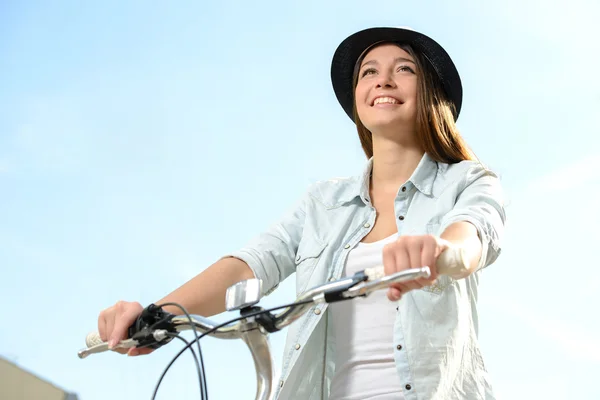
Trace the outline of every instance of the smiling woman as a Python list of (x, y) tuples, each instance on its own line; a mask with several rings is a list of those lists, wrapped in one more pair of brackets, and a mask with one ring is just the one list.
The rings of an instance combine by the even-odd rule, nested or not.
[[(452, 163), (475, 158), (461, 136), (454, 122), (458, 115), (457, 108), (448, 98), (431, 64), (422, 53), (416, 52), (410, 45), (384, 42), (376, 44), (361, 55), (356, 63), (353, 80), (357, 100), (354, 104), (353, 115), (364, 152), (369, 159), (373, 155), (371, 131), (365, 125), (370, 125), (369, 110), (364, 104), (373, 107), (377, 102), (378, 108), (394, 110), (408, 101), (403, 121), (398, 121), (410, 131), (417, 132), (415, 138), (420, 146), (437, 160), (447, 163)], [(374, 79), (380, 79), (374, 83), (380, 88), (372, 94), (369, 83)], [(390, 58), (383, 66), (376, 60)], [(383, 122), (381, 114), (375, 121)], [(393, 118), (394, 113), (389, 113), (388, 118)], [(372, 98), (361, 98), (368, 95)], [(399, 113), (396, 118), (403, 114)]]
[[(505, 219), (503, 200), (498, 177), (475, 160), (455, 126), (462, 104), (462, 83), (453, 62), (441, 46), (427, 36), (404, 28), (371, 28), (345, 38), (334, 54), (331, 71), (333, 88), (344, 111), (356, 124), (360, 140), (368, 160), (360, 176), (314, 183), (289, 213), (241, 248), (227, 255), (157, 303), (181, 303), (190, 313), (210, 316), (224, 311), (225, 290), (232, 284), (253, 277), (262, 280), (263, 296), (272, 292), (284, 280), (295, 272), (297, 293), (383, 263), (386, 275), (412, 268), (431, 267), (431, 277), (391, 285), (386, 295), (371, 294), (367, 301), (344, 302), (321, 305), (297, 320), (288, 330), (280, 382), (271, 396), (276, 399), (339, 400), (495, 399), (478, 344), (477, 290), (481, 272), (499, 257)], [(143, 309), (139, 303), (120, 302), (100, 313), (97, 326), (102, 340), (110, 339), (111, 345), (125, 338), (127, 329)], [(436, 266), (437, 257), (452, 245), (463, 248), (467, 267), (438, 276)], [(149, 349), (130, 349), (129, 355), (146, 354)], [(181, 313), (178, 309), (166, 307), (168, 312)]]
[[(415, 127), (417, 108), (417, 85), (416, 64), (411, 55), (401, 48), (393, 44), (380, 44), (370, 49), (358, 61), (354, 79), (355, 85), (355, 120), (367, 131), (387, 131), (394, 138), (410, 141), (411, 137), (410, 133), (415, 131)], [(399, 127), (403, 127), (403, 132), (398, 132)]]

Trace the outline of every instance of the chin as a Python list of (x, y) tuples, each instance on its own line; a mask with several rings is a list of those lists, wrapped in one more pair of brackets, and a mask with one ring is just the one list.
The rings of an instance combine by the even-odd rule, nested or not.
[(363, 123), (368, 130), (372, 132), (383, 131), (387, 131), (402, 128), (411, 127), (415, 127), (415, 118), (407, 118), (403, 116), (390, 116), (388, 117), (380, 117), (371, 119), (363, 122)]

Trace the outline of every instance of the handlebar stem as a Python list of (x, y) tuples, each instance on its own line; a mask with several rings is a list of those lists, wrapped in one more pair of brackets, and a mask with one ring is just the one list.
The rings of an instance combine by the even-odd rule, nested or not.
[(273, 389), (273, 383), (275, 379), (275, 372), (273, 367), (274, 363), (270, 348), (268, 334), (257, 327), (254, 329), (247, 330), (242, 333), (242, 339), (247, 345), (252, 355), (255, 367), (257, 381), (256, 400), (270, 400)]

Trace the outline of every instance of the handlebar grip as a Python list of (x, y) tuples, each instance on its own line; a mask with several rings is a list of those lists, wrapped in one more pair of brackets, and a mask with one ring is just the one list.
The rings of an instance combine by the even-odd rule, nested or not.
[(448, 248), (440, 254), (436, 262), (437, 273), (441, 275), (446, 275), (455, 278), (461, 278), (468, 271), (469, 265), (465, 250), (463, 247), (458, 246), (454, 246)]
[(87, 348), (104, 343), (100, 337), (99, 333), (96, 331), (92, 332), (90, 332), (86, 337), (85, 341)]
[(382, 265), (374, 267), (366, 268), (363, 271), (368, 278), (368, 281), (372, 281), (383, 278), (385, 275), (384, 266)]
[[(468, 263), (464, 248), (457, 246), (452, 246), (443, 251), (437, 259), (436, 264), (437, 273), (440, 275), (446, 275), (455, 278), (460, 278), (468, 269)], [(384, 266), (376, 266), (378, 267), (366, 268), (364, 271), (370, 281), (383, 278), (385, 275)]]
[[(98, 345), (105, 343), (102, 339), (101, 339), (98, 331), (94, 331), (87, 334), (85, 341), (87, 348)], [(134, 323), (128, 328), (127, 337), (130, 338), (139, 330), (136, 330), (136, 324), (139, 319), (139, 316)]]

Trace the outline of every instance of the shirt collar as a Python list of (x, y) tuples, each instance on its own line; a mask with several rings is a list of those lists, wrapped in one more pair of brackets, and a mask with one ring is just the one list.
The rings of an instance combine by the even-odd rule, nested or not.
[[(437, 175), (437, 162), (430, 157), (428, 153), (424, 153), (424, 154), (408, 182), (412, 183), (419, 191), (425, 195), (430, 196), (433, 190), (433, 184)], [(354, 197), (359, 196), (366, 204), (370, 204), (370, 197), (369, 192), (370, 184), (370, 180), (373, 164), (373, 156), (367, 162), (360, 180), (360, 186), (357, 187), (354, 192)]]

